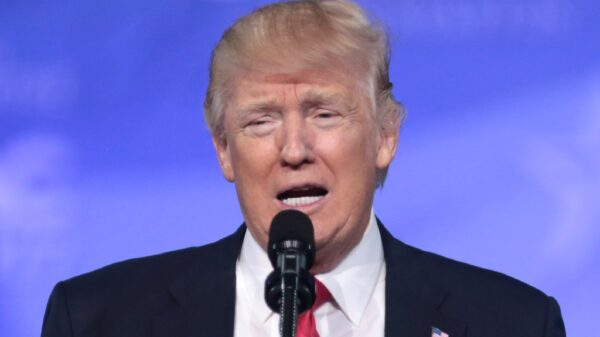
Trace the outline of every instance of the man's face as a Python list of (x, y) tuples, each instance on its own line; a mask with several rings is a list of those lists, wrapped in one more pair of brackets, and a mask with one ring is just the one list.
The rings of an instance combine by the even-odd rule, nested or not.
[(280, 211), (291, 208), (297, 209), (307, 214), (314, 224), (317, 253), (313, 272), (324, 272), (336, 266), (359, 241), (368, 223), (375, 189), (376, 170), (386, 168), (392, 159), (397, 144), (397, 132), (385, 136), (379, 132), (372, 113), (372, 100), (358, 87), (359, 82), (351, 77), (331, 72), (316, 71), (290, 74), (267, 75), (256, 73), (242, 75), (234, 81), (232, 94), (224, 114), (224, 139), (213, 139), (224, 176), (235, 184), (242, 211), (249, 230), (262, 247), (266, 248), (271, 220)]

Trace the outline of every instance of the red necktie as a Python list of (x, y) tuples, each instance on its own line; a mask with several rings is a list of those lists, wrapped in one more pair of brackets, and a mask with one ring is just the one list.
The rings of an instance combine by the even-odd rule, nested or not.
[(296, 337), (319, 337), (316, 327), (315, 319), (313, 314), (315, 310), (325, 303), (331, 300), (332, 296), (328, 289), (321, 282), (315, 278), (316, 290), (316, 296), (315, 301), (312, 307), (308, 310), (299, 316), (298, 320)]

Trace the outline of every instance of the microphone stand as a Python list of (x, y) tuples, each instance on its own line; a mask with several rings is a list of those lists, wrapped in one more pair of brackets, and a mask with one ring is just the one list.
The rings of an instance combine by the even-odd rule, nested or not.
[(297, 322), (299, 314), (305, 311), (313, 304), (315, 295), (314, 290), (314, 277), (303, 268), (306, 264), (306, 258), (304, 255), (291, 253), (289, 254), (283, 253), (277, 256), (277, 268), (269, 275), (265, 283), (266, 288), (265, 292), (267, 303), (272, 309), (280, 314), (279, 327), (281, 337), (296, 337)]
[(295, 337), (298, 317), (298, 276), (294, 277), (293, 275), (287, 275), (283, 274), (281, 285), (282, 289), (282, 299), (280, 307), (280, 331), (281, 337)]
[(314, 231), (310, 218), (305, 214), (296, 210), (290, 209), (279, 212), (273, 219), (269, 233), (267, 252), (270, 261), (274, 268), (265, 281), (265, 301), (271, 310), (280, 314), (279, 328), (281, 337), (295, 337), (298, 317), (299, 314), (305, 311), (313, 305), (315, 298), (315, 280), (309, 271), (314, 261), (315, 252)]

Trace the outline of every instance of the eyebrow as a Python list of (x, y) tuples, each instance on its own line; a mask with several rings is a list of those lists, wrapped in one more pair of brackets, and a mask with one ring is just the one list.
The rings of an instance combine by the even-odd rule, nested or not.
[(310, 91), (303, 95), (302, 96), (302, 102), (301, 104), (303, 108), (311, 107), (315, 105), (324, 104), (342, 104), (346, 106), (352, 105), (347, 102), (341, 94), (337, 93), (327, 92), (314, 91)]
[(268, 100), (255, 102), (245, 106), (238, 110), (244, 114), (266, 112), (276, 110), (282, 110), (283, 106), (279, 103), (278, 103), (276, 99), (270, 99)]
[(328, 105), (335, 105), (340, 104), (347, 108), (353, 108), (356, 104), (355, 99), (350, 102), (342, 95), (338, 93), (324, 92), (314, 91), (310, 91), (303, 95), (301, 105), (303, 109), (314, 107), (314, 106), (323, 104)]

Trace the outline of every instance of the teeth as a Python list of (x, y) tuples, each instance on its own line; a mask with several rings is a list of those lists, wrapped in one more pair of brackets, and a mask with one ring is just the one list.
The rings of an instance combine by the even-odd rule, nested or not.
[(324, 197), (322, 196), (312, 196), (308, 197), (304, 197), (288, 198), (282, 200), (283, 203), (289, 206), (301, 206), (313, 203)]

